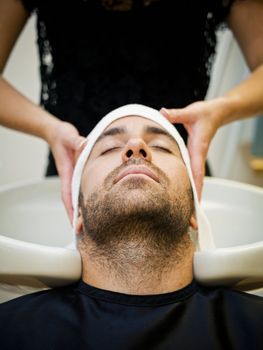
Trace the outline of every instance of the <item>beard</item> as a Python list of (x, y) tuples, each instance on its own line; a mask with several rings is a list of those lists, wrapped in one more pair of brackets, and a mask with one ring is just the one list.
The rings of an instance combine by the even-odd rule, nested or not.
[[(193, 212), (193, 198), (190, 184), (185, 188), (173, 189), (167, 176), (158, 168), (152, 164), (142, 159), (130, 159), (107, 176), (102, 186), (92, 193), (85, 202), (81, 192), (79, 201), (81, 211), (83, 218), (83, 229), (82, 241), (87, 243), (86, 247), (92, 248), (93, 256), (102, 256), (109, 261), (118, 261), (118, 266), (123, 259), (129, 257), (134, 260), (140, 256), (151, 257), (151, 261), (156, 260), (156, 266), (164, 265), (165, 261), (176, 251), (182, 255), (182, 243), (188, 231), (190, 219)], [(128, 166), (133, 164), (146, 166), (154, 171), (160, 180), (159, 184), (153, 180), (142, 177), (129, 177), (114, 184), (115, 177)]]

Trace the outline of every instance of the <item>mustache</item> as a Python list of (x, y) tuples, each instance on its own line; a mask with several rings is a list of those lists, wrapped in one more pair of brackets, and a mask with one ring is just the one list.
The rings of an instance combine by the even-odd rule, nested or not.
[(166, 183), (170, 182), (166, 174), (159, 168), (148, 161), (144, 159), (140, 158), (136, 159), (137, 158), (132, 158), (127, 161), (109, 173), (107, 177), (106, 177), (104, 181), (104, 185), (106, 188), (110, 186), (110, 187), (114, 185), (114, 182), (120, 173), (126, 169), (128, 167), (132, 165), (142, 165), (148, 168), (154, 172), (159, 178), (161, 183), (165, 182)]

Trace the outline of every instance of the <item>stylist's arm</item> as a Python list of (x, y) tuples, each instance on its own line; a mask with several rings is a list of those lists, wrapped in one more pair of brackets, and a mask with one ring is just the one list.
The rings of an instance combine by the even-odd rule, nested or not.
[(20, 1), (16, 1), (0, 0), (0, 71), (0, 124), (9, 128), (24, 132), (41, 138), (48, 142), (52, 150), (61, 180), (62, 197), (70, 219), (72, 221), (71, 188), (71, 181), (74, 164), (74, 154), (81, 150), (80, 145), (85, 139), (79, 136), (77, 129), (72, 125), (61, 121), (28, 99), (7, 81), (4, 79), (3, 74), (6, 63), (17, 39), (27, 21), (29, 15), (24, 8)]
[(258, 115), (263, 113), (263, 11), (263, 2), (258, 0), (249, 0), (247, 1), (236, 1), (232, 7), (228, 19), (228, 24), (234, 35), (241, 49), (246, 60), (247, 64), (251, 71), (249, 77), (223, 96), (206, 101), (199, 101), (189, 105), (181, 109), (162, 109), (161, 112), (173, 123), (179, 123), (183, 124), (189, 134), (187, 147), (189, 151), (192, 169), (199, 197), (201, 198), (202, 187), (204, 175), (205, 163), (210, 143), (218, 128), (233, 121), (249, 117)]
[(33, 104), (28, 99), (17, 92), (6, 82), (0, 77), (0, 102), (1, 106), (0, 117), (0, 125), (42, 138), (48, 143), (52, 151), (61, 181), (61, 195), (69, 217), (72, 223), (73, 213), (71, 199), (71, 182), (76, 158), (79, 154), (84, 146), (85, 138), (79, 135), (78, 130), (71, 124), (60, 120), (39, 107)]

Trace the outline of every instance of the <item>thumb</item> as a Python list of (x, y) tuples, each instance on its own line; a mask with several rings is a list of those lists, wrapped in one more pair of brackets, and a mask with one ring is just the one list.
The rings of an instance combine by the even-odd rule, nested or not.
[(61, 175), (61, 191), (62, 199), (66, 208), (71, 224), (73, 220), (73, 213), (72, 198), (71, 187), (72, 175), (73, 169), (65, 169), (65, 173)]
[(85, 137), (81, 136), (78, 135), (78, 136), (73, 137), (71, 141), (72, 145), (72, 150), (74, 150), (76, 152), (81, 152), (85, 146), (87, 139)]
[(190, 137), (188, 141), (188, 149), (190, 158), (191, 168), (195, 184), (198, 197), (199, 201), (201, 198), (202, 190), (204, 177), (205, 175), (205, 161), (206, 157), (205, 152), (200, 146), (201, 145), (196, 145)]
[(198, 155), (195, 155), (191, 161), (191, 166), (194, 180), (198, 197), (198, 198), (200, 202), (201, 198), (203, 183), (205, 172), (205, 164), (204, 164), (202, 156)]
[(163, 108), (160, 109), (160, 113), (165, 117), (172, 123), (181, 123), (183, 124), (187, 121), (189, 121), (189, 112), (185, 109), (187, 108), (173, 109), (167, 109), (163, 107)]
[(87, 143), (87, 138), (80, 136), (76, 139), (75, 144), (74, 161), (76, 162), (81, 153), (85, 147)]

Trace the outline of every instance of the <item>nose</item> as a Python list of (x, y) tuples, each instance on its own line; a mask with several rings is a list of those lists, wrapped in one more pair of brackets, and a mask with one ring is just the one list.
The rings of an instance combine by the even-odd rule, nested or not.
[(152, 157), (150, 149), (146, 144), (141, 138), (130, 138), (123, 150), (122, 155), (122, 160), (125, 162), (133, 158), (141, 158), (151, 162), (152, 161)]

